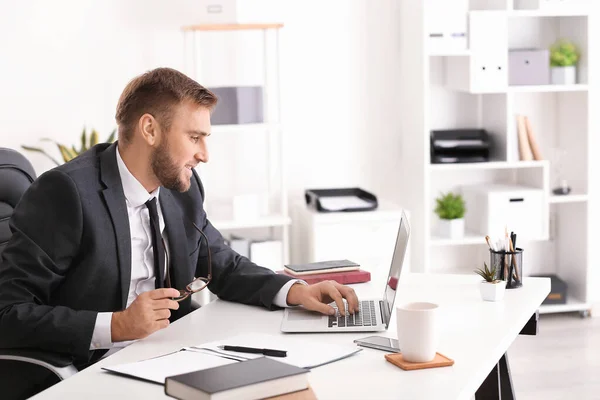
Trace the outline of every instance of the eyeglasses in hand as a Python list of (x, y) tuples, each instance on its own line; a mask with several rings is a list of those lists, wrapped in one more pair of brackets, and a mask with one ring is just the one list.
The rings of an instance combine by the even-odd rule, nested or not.
[[(184, 300), (191, 295), (200, 291), (206, 288), (211, 281), (212, 277), (212, 267), (210, 247), (208, 239), (204, 233), (196, 224), (192, 222), (194, 227), (203, 237), (206, 241), (207, 245), (208, 257), (208, 274), (206, 278), (202, 277), (196, 278), (189, 284), (185, 288), (179, 291), (181, 295), (172, 299), (179, 302)], [(169, 269), (169, 261), (168, 254), (163, 238), (163, 246), (165, 249), (165, 251), (167, 270)]]

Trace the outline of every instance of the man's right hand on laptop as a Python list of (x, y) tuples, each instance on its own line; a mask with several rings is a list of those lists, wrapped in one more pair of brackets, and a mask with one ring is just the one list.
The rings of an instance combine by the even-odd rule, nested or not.
[(307, 285), (300, 283), (293, 284), (288, 293), (287, 300), (288, 305), (301, 305), (306, 309), (320, 312), (327, 315), (333, 315), (337, 311), (328, 304), (335, 301), (341, 315), (345, 315), (346, 307), (344, 303), (345, 298), (348, 304), (347, 310), (352, 314), (359, 311), (359, 306), (358, 299), (354, 290), (335, 281), (324, 281), (311, 285)]

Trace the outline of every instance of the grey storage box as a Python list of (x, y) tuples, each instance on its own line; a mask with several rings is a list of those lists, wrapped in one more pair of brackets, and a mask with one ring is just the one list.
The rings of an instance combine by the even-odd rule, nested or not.
[(550, 84), (550, 64), (549, 51), (544, 49), (516, 49), (509, 51), (509, 85), (543, 85)]
[(211, 122), (213, 125), (236, 124), (261, 123), (264, 121), (263, 102), (263, 88), (260, 86), (238, 86), (234, 87), (217, 87), (209, 89), (218, 97), (218, 102), (211, 116)]

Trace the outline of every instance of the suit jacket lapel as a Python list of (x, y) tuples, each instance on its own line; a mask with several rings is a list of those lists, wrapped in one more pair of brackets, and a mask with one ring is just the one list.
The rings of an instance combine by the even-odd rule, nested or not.
[(102, 193), (108, 209), (114, 228), (116, 238), (118, 258), (118, 265), (120, 273), (121, 295), (121, 307), (125, 309), (127, 302), (128, 295), (131, 278), (131, 242), (130, 229), (125, 197), (117, 164), (116, 155), (116, 151), (117, 143), (116, 142), (106, 149), (100, 157), (100, 166), (101, 180), (106, 186)]
[(179, 207), (168, 190), (161, 188), (159, 198), (161, 209), (165, 222), (165, 226), (168, 237), (169, 255), (172, 287), (179, 289), (183, 289), (190, 279), (186, 273), (188, 260), (186, 252), (186, 235), (183, 223), (183, 217)]

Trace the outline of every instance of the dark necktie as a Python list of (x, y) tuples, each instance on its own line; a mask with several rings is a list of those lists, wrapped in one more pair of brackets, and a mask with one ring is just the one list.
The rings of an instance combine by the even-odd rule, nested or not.
[(154, 267), (156, 281), (155, 288), (164, 288), (165, 252), (161, 238), (160, 226), (155, 197), (145, 203), (149, 210), (150, 222), (152, 245), (153, 249)]

